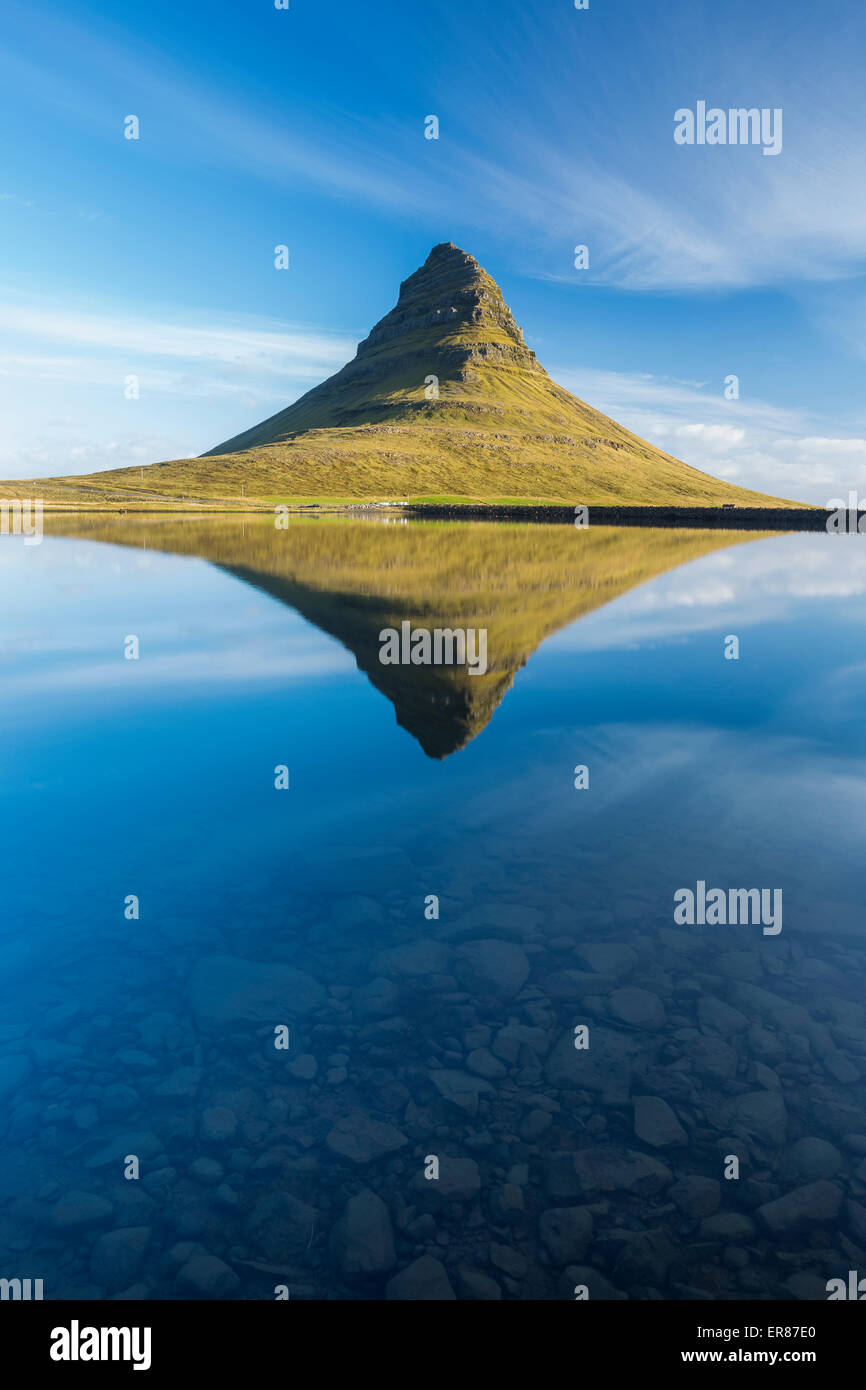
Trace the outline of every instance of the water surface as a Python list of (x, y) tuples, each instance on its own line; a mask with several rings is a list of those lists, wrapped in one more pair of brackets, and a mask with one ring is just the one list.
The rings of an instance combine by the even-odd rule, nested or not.
[[(864, 819), (866, 552), (858, 537), (293, 519), (285, 532), (266, 519), (55, 518), (41, 547), (0, 537), (3, 910), (0, 934), (0, 1277), (43, 1278), (45, 1298), (272, 1298), (281, 1287), (297, 1298), (571, 1298), (580, 1284), (594, 1297), (824, 1298), (826, 1282), (866, 1259), (866, 962), (859, 853)], [(415, 626), (481, 626), (488, 631), (488, 672), (380, 665), (379, 632), (408, 618)], [(784, 927), (675, 925), (673, 894), (697, 884), (783, 889)], [(572, 1046), (578, 1026), (589, 1026), (589, 1051)], [(589, 789), (574, 789), (575, 766), (589, 768)], [(739, 661), (723, 657), (728, 636), (739, 637)], [(289, 790), (274, 789), (276, 767), (288, 768)], [(289, 1028), (289, 1050), (274, 1047), (277, 1026)], [(140, 660), (124, 659), (128, 637), (138, 637)]]

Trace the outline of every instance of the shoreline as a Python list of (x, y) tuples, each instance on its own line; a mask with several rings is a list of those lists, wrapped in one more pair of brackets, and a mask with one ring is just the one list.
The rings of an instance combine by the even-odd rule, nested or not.
[[(825, 532), (832, 511), (822, 508), (786, 508), (585, 504), (588, 517), (586, 525), (625, 526), (671, 529), (706, 529), (792, 532), (796, 531)], [(363, 518), (391, 517), (411, 520), (524, 522), (575, 526), (576, 507), (563, 504), (408, 503), (394, 504), (342, 502), (336, 505), (283, 502), (290, 516), (345, 516)], [(259, 517), (275, 515), (276, 506), (250, 501), (246, 506), (210, 504), (179, 506), (169, 503), (149, 505), (115, 506), (106, 503), (80, 506), (66, 502), (42, 504), (45, 517), (89, 516), (201, 518), (211, 516)]]
[[(586, 505), (590, 524), (698, 529), (802, 531), (826, 531), (830, 511), (819, 508), (772, 508), (645, 506)], [(575, 525), (575, 509), (564, 506), (455, 506), (419, 504), (403, 508), (402, 512), (426, 519), (450, 520), (471, 519), (526, 521)]]

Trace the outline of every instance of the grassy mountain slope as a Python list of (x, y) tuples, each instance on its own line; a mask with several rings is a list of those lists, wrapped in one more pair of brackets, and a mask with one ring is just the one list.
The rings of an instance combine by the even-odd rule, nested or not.
[(363, 500), (424, 499), (541, 500), (560, 503), (778, 506), (791, 504), (717, 480), (664, 453), (585, 404), (552, 380), (527, 347), (497, 284), (472, 257), (449, 243), (434, 247), (424, 265), (402, 284), (397, 305), (375, 326), (350, 363), (282, 411), (197, 458), (117, 470), (44, 484), (40, 495), (67, 500), (142, 503), (155, 497), (201, 505), (210, 499), (279, 501), (334, 498)]

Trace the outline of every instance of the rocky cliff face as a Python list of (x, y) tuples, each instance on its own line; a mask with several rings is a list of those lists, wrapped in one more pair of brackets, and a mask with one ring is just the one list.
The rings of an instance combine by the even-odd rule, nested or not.
[[(449, 242), (435, 245), (423, 266), (401, 284), (397, 305), (377, 323), (358, 347), (355, 358), (332, 377), (265, 422), (207, 452), (211, 455), (237, 452), (294, 438), (311, 430), (409, 420), (426, 410), (424, 383), (428, 376), (436, 376), (441, 392), (447, 397), (449, 383), (456, 387), (477, 383), (473, 368), (500, 369), (509, 373), (527, 373), (545, 380), (553, 393), (559, 390), (524, 343), (523, 334), (496, 283), (471, 255)], [(469, 402), (470, 413), (478, 407)]]
[(467, 340), (462, 351), (467, 360), (480, 348), (511, 347), (510, 360), (528, 370), (540, 370), (533, 352), (525, 347), (522, 334), (496, 283), (482, 268), (474, 258), (451, 243), (441, 243), (433, 248), (425, 264), (401, 284), (398, 303), (372, 330), (358, 348), (356, 360), (362, 360), (377, 354), (384, 345), (419, 334), (433, 342), (457, 335)]

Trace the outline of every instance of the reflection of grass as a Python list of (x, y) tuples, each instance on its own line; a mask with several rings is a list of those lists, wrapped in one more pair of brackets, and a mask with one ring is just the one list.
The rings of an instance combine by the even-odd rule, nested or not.
[[(349, 648), (371, 681), (393, 701), (400, 720), (434, 756), (443, 756), (464, 744), (487, 723), (518, 670), (548, 635), (659, 574), (717, 549), (759, 538), (759, 533), (659, 529), (444, 522), (385, 525), (325, 515), (316, 519), (293, 519), (285, 531), (263, 518), (202, 518), (77, 516), (47, 518), (45, 531), (204, 557), (288, 604)], [(487, 628), (488, 672), (474, 677), (461, 668), (382, 667), (378, 660), (380, 629), (398, 626), (404, 618), (419, 626)]]
[(412, 612), (418, 618), (497, 627), (497, 651), (506, 661), (533, 648), (544, 635), (667, 569), (717, 549), (755, 539), (755, 533), (590, 526), (585, 529), (526, 524), (437, 522), (390, 526), (347, 521), (339, 517), (293, 518), (284, 532), (263, 518), (246, 518), (243, 529), (239, 519), (205, 517), (188, 520), (158, 517), (116, 519), (91, 517), (50, 520), (47, 530), (140, 546), (144, 534), (148, 548), (197, 555), (227, 567), (241, 567), (261, 580), (298, 585), (319, 593), (372, 601), (384, 626)]

